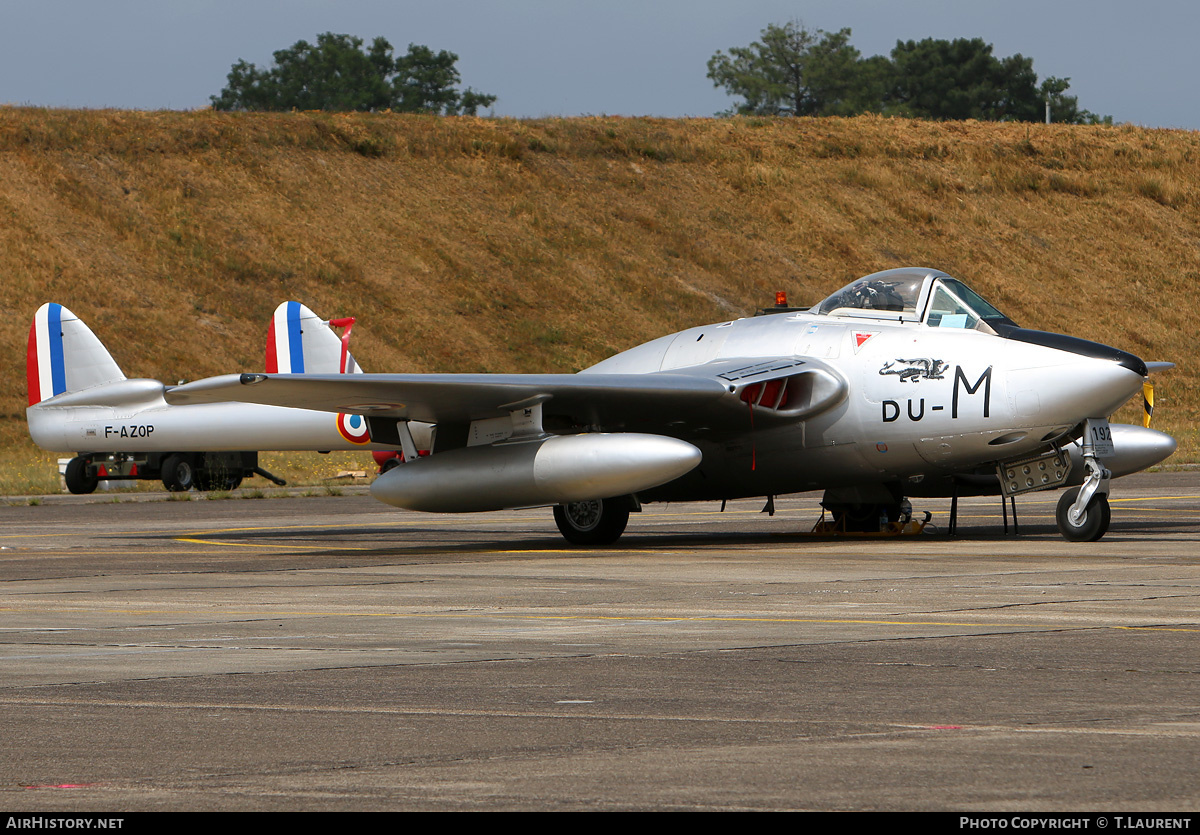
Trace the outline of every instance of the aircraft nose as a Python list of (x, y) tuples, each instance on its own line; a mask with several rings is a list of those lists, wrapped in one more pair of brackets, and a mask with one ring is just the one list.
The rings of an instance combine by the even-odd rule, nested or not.
[(1066, 423), (1082, 419), (1108, 417), (1140, 390), (1148, 371), (1145, 362), (1134, 354), (1103, 344), (1065, 335), (1001, 325), (995, 329), (1004, 338), (1053, 350), (1042, 355), (1046, 363), (1028, 378), (1029, 388), (1036, 390), (1042, 403), (1051, 403), (1053, 412)]
[(1112, 361), (1136, 374), (1140, 378), (1146, 377), (1149, 373), (1145, 362), (1134, 354), (1100, 343), (1066, 335), (1001, 325), (996, 327), (999, 334), (1005, 338), (1056, 349), (1092, 358)]
[[(1145, 374), (1126, 363), (1111, 359), (1089, 359), (1078, 364), (1076, 372), (1080, 375), (1085, 391), (1077, 405), (1082, 409), (1080, 417), (1108, 417), (1132, 397), (1142, 390)], [(1146, 367), (1138, 358), (1128, 355), (1141, 364), (1142, 370)]]
[(1142, 389), (1143, 376), (1117, 361), (1087, 357), (1065, 357), (1061, 352), (1045, 356), (1044, 364), (1032, 365), (1010, 372), (1008, 379), (1016, 403), (1040, 404), (1040, 409), (1019, 412), (1026, 415), (1038, 414), (1049, 422), (1072, 425), (1088, 418), (1104, 418), (1110, 416), (1122, 405)]

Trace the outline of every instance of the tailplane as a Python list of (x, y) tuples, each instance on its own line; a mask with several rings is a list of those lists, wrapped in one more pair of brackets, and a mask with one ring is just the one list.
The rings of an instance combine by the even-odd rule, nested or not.
[[(289, 301), (280, 304), (275, 311), (269, 326), (266, 347), (266, 372), (271, 373), (314, 374), (362, 373), (348, 349), (349, 337), (354, 318), (324, 321), (300, 302)], [(345, 328), (341, 338), (330, 327)]]
[(88, 389), (99, 385), (126, 379), (112, 356), (88, 326), (66, 308), (56, 303), (48, 303), (37, 309), (30, 329), (27, 354), (28, 401), (30, 406), (60, 394)]

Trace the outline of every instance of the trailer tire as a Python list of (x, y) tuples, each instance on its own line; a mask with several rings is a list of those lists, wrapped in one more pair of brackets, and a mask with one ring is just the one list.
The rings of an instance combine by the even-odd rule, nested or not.
[(99, 479), (90, 469), (90, 462), (79, 456), (73, 458), (68, 462), (64, 476), (64, 480), (70, 493), (75, 494), (90, 494), (96, 489)]
[(179, 454), (172, 454), (165, 459), (161, 468), (161, 478), (165, 488), (172, 492), (185, 492), (193, 488), (196, 478), (195, 469), (189, 457)]

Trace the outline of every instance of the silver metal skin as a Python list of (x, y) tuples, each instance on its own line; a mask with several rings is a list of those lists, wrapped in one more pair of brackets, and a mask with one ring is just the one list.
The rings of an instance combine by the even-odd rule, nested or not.
[[(29, 383), (32, 403), (26, 411), (31, 438), (44, 449), (87, 453), (212, 452), (236, 449), (263, 450), (325, 450), (390, 449), (389, 445), (370, 445), (364, 419), (299, 409), (232, 402), (174, 406), (164, 400), (165, 384), (151, 379), (126, 379), (108, 350), (81, 320), (62, 306), (46, 304), (35, 314), (31, 335)], [(344, 365), (354, 372), (358, 367), (342, 342), (312, 311), (296, 302), (285, 302), (276, 309), (268, 338), (268, 353), (278, 353), (287, 367), (294, 361), (312, 370), (334, 372)], [(53, 328), (47, 319), (48, 308), (57, 308)], [(415, 426), (428, 439), (429, 427)], [(296, 343), (288, 347), (289, 329)], [(56, 364), (59, 383), (52, 383)]]
[[(1115, 453), (1102, 459), (1103, 464), (1112, 474), (1112, 478), (1117, 478), (1144, 470), (1161, 462), (1173, 454), (1177, 446), (1175, 439), (1163, 432), (1140, 426), (1121, 424), (1110, 424)], [(1066, 484), (1071, 485), (1082, 484), (1086, 469), (1082, 444), (1076, 443), (1066, 447), (1073, 463), (1073, 471)]]
[[(633, 348), (574, 375), (394, 374), (332, 375), (228, 374), (166, 390), (165, 402), (179, 407), (233, 401), (366, 416), (375, 440), (387, 436), (399, 447), (407, 421), (434, 423), (432, 456), (400, 467), (411, 472), (382, 478), (375, 492), (382, 499), (406, 507), (467, 510), (608, 498), (634, 492), (636, 501), (718, 500), (823, 489), (830, 508), (879, 507), (875, 518), (893, 518), (906, 494), (949, 495), (963, 478), (1070, 443), (1087, 420), (1106, 418), (1139, 391), (1149, 368), (1136, 356), (1097, 343), (1019, 328), (961, 282), (934, 269), (906, 268), (874, 274), (849, 284), (809, 311), (789, 311), (688, 329)], [(1150, 466), (1173, 449), (1160, 433), (1144, 434), (1131, 427), (1115, 433), (1121, 468)], [(539, 455), (554, 463), (554, 476), (537, 483)], [(617, 455), (622, 438), (630, 452)], [(1120, 449), (1129, 438), (1133, 453)]]
[[(163, 383), (151, 380), (130, 380), (124, 382), (156, 385), (158, 395), (138, 398), (123, 405), (102, 402), (86, 404), (88, 392), (70, 393), (58, 396), (68, 402), (46, 401), (26, 409), (30, 436), (38, 446), (48, 450), (82, 452), (104, 450), (108, 452), (139, 452), (183, 449), (198, 452), (238, 449), (269, 450), (339, 450), (389, 448), (350, 442), (339, 432), (337, 415), (300, 409), (230, 402), (187, 406), (169, 406), (162, 397)], [(114, 392), (101, 390), (97, 399), (110, 400)]]
[(658, 435), (588, 433), (462, 448), (413, 461), (382, 474), (371, 486), (371, 495), (381, 502), (402, 508), (431, 512), (470, 512), (537, 506), (632, 494), (678, 478), (700, 462), (700, 450), (684, 441)]

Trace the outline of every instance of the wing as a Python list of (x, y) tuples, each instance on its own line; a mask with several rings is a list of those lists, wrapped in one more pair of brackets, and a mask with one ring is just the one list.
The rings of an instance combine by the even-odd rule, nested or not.
[(631, 428), (677, 435), (682, 427), (746, 428), (749, 408), (779, 419), (801, 419), (829, 408), (845, 398), (847, 386), (843, 378), (822, 364), (788, 358), (773, 360), (727, 360), (675, 371), (640, 374), (420, 374), (278, 375), (253, 373), (215, 377), (168, 389), (165, 397), (173, 405), (235, 401), (435, 423), (466, 423), (509, 415), (515, 411), (541, 402), (548, 422), (620, 432)]

